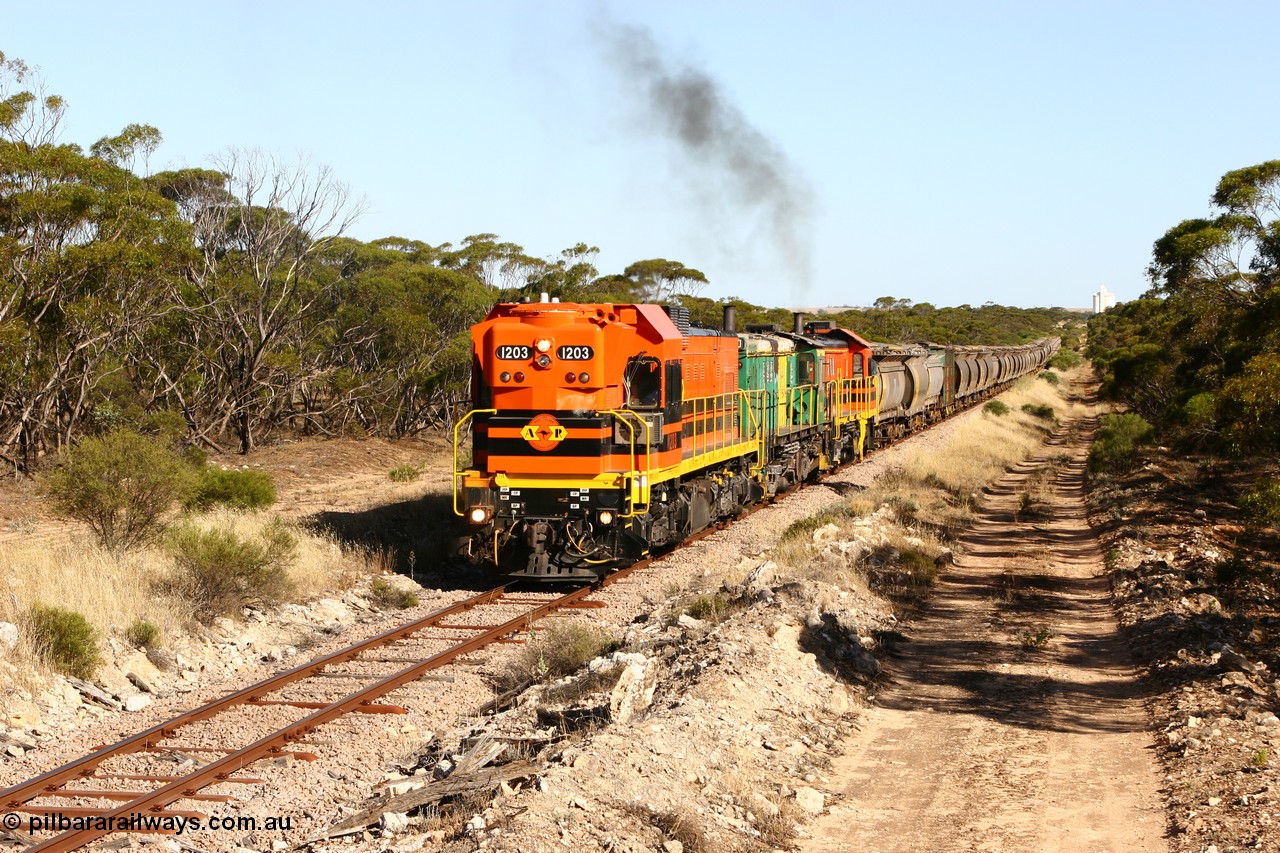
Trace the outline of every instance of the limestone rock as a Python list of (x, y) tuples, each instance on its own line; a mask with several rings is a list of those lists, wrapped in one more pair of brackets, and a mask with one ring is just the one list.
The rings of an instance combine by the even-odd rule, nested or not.
[(657, 686), (657, 661), (647, 658), (643, 664), (631, 663), (625, 666), (610, 696), (610, 714), (613, 720), (621, 724), (628, 724), (642, 715), (651, 706)]
[(810, 814), (815, 815), (821, 814), (825, 806), (825, 796), (821, 792), (809, 787), (799, 787), (795, 793), (796, 802), (799, 807)]
[(380, 825), (383, 835), (395, 835), (403, 832), (409, 827), (409, 818), (406, 813), (392, 812), (386, 812), (381, 815)]
[(142, 693), (138, 693), (129, 696), (124, 699), (124, 710), (132, 712), (141, 710), (149, 706), (152, 702), (152, 697)]

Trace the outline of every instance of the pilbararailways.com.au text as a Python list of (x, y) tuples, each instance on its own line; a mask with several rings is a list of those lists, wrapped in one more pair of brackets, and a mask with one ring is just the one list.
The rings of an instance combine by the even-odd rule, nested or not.
[(208, 817), (135, 813), (113, 816), (100, 816), (66, 815), (56, 811), (38, 814), (20, 815), (12, 812), (5, 814), (0, 821), (7, 830), (26, 828), (27, 833), (80, 831), (115, 832), (163, 832), (181, 835), (185, 832), (234, 830), (244, 832), (280, 830), (292, 830), (292, 816), (258, 818), (251, 816)]

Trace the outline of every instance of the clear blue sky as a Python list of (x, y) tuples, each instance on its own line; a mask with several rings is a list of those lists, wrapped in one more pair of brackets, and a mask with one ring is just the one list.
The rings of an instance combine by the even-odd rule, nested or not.
[[(1238, 2), (791, 2), (402, 2), (55, 2), (6, 8), (0, 51), (40, 68), (48, 90), (70, 102), (63, 140), (86, 146), (132, 122), (152, 124), (165, 135), (150, 169), (206, 165), (210, 156), (233, 146), (254, 146), (287, 156), (303, 153), (328, 166), (370, 205), (350, 234), (362, 240), (395, 234), (437, 244), (487, 230), (545, 257), (580, 241), (598, 246), (601, 272), (617, 272), (633, 260), (664, 256), (704, 270), (712, 281), (707, 297), (737, 296), (769, 306), (864, 305), (886, 294), (923, 303), (1086, 306), (1100, 283), (1126, 301), (1142, 293), (1151, 243), (1179, 220), (1205, 214), (1215, 182), (1226, 171), (1280, 157), (1280, 111), (1275, 110), (1280, 3)], [(647, 30), (668, 74), (690, 70), (708, 76), (786, 185), (791, 238), (778, 229), (776, 199), (741, 194), (716, 159), (697, 161), (671, 139), (617, 59), (628, 47), (625, 26)]]

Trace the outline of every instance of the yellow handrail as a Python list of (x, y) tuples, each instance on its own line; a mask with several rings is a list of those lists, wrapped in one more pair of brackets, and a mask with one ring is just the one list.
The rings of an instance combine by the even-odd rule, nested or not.
[[(628, 429), (629, 443), (630, 470), (625, 476), (630, 478), (631, 506), (630, 512), (620, 514), (618, 518), (632, 518), (647, 513), (650, 501), (650, 482), (652, 473), (651, 423), (634, 410), (599, 410), (598, 414), (614, 415)], [(628, 416), (634, 417), (636, 422), (644, 427), (644, 441), (645, 472), (641, 474), (636, 463), (637, 456), (635, 448), (636, 426)]]
[[(763, 420), (766, 392), (762, 389), (738, 389), (724, 394), (684, 399), (682, 420), (689, 432), (684, 446), (688, 453), (687, 458), (694, 458), (734, 444), (752, 441), (760, 443), (762, 459), (765, 442)], [(749, 422), (745, 431), (739, 428), (744, 414)]]
[[(759, 389), (749, 391), (739, 389), (736, 393), (743, 398), (746, 405), (746, 410), (751, 420), (751, 424), (757, 436), (756, 440), (758, 445), (757, 458), (758, 463), (753, 470), (759, 474), (766, 469), (767, 441), (764, 426), (764, 416), (766, 391)], [(759, 397), (759, 413), (752, 404), (752, 397)]]
[(459, 470), (458, 461), (459, 435), (461, 428), (476, 415), (497, 413), (497, 409), (490, 408), (472, 410), (468, 411), (455, 425), (453, 433), (453, 513), (460, 517), (466, 514), (459, 509), (458, 501), (459, 495), (459, 478), (465, 476), (466, 472)]

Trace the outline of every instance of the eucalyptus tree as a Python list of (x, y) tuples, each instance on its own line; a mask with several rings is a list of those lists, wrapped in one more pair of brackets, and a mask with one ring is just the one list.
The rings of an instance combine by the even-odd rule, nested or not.
[(79, 146), (58, 141), (67, 104), (56, 96), (43, 94), (40, 80), (20, 61), (0, 56), (0, 455), (17, 470), (28, 470), (46, 449), (71, 441), (94, 402), (96, 389), (107, 374), (120, 369), (119, 353), (130, 336), (166, 310), (160, 298), (189, 261), (190, 232), (173, 205), (122, 165), (151, 149), (161, 136), (154, 128), (133, 124), (120, 135), (99, 140), (87, 155)]
[(1148, 273), (1152, 283), (1151, 298), (1109, 317), (1091, 320), (1091, 352), (1107, 372), (1107, 388), (1164, 427), (1199, 443), (1225, 438), (1224, 446), (1238, 451), (1280, 450), (1280, 392), (1276, 383), (1280, 373), (1280, 159), (1226, 172), (1214, 189), (1210, 216), (1180, 221), (1154, 242)]
[(458, 269), (439, 265), (438, 251), (393, 237), (362, 244), (351, 240), (334, 242), (324, 253), (327, 263), (342, 268), (341, 280), (332, 291), (333, 300), (327, 311), (333, 322), (325, 330), (326, 367), (323, 381), (313, 386), (330, 414), (327, 429), (346, 430), (354, 423), (364, 430), (408, 435), (447, 419), (455, 406), (466, 398), (471, 359), (469, 328), (487, 312), (496, 295), (491, 286)]
[(670, 301), (686, 296), (697, 296), (710, 284), (705, 274), (680, 262), (658, 258), (633, 262), (624, 269), (622, 276), (637, 285), (647, 301), (658, 302)]
[(317, 167), (305, 161), (285, 162), (256, 150), (236, 149), (216, 159), (213, 170), (166, 175), (166, 185), (190, 220), (200, 261), (177, 291), (187, 315), (188, 335), (177, 343), (189, 350), (189, 364), (201, 375), (188, 388), (199, 399), (185, 401), (185, 409), (197, 422), (195, 432), (210, 444), (226, 432), (235, 436), (241, 453), (254, 448), (259, 431), (286, 419), (300, 384), (312, 378), (303, 368), (307, 348), (314, 347), (324, 326), (321, 310), (331, 301), (326, 291), (336, 285), (338, 273), (317, 262), (321, 251), (345, 232), (363, 209), (327, 167)]

